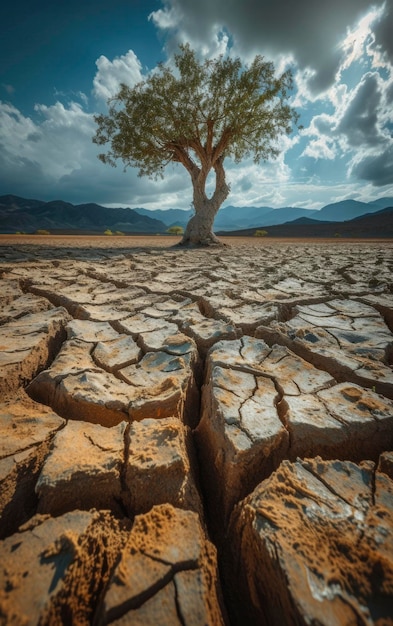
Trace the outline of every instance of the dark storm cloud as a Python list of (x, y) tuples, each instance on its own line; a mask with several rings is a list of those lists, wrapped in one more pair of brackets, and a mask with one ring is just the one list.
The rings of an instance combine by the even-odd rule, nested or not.
[[(167, 176), (163, 181), (153, 181), (147, 178), (139, 178), (135, 169), (124, 170), (120, 164), (115, 170), (101, 164), (92, 163), (61, 177), (56, 186), (60, 194), (73, 202), (89, 202), (93, 196), (98, 204), (130, 204), (130, 197), (140, 197), (143, 203), (156, 200), (158, 194), (169, 194), (173, 192), (187, 192), (190, 186), (186, 177), (172, 175)], [(91, 186), (86, 186), (86, 178), (94, 181)], [(151, 194), (152, 199), (148, 200)]]
[(387, 0), (384, 14), (380, 20), (375, 24), (374, 29), (375, 40), (373, 47), (379, 50), (382, 54), (386, 56), (393, 66), (393, 4), (392, 0)]
[[(17, 159), (10, 160), (0, 144), (0, 195), (17, 192), (17, 195), (24, 197), (31, 197), (41, 199), (43, 190), (51, 187), (51, 180), (49, 176), (46, 176), (40, 164), (24, 157), (20, 157)], [(53, 195), (51, 198), (42, 198), (43, 199), (53, 199)]]
[(352, 174), (363, 180), (371, 182), (374, 185), (380, 187), (391, 184), (393, 183), (393, 141), (386, 150), (374, 156), (371, 155), (366, 157), (356, 164), (352, 169)]
[(379, 85), (379, 76), (375, 73), (368, 73), (364, 77), (338, 126), (337, 131), (346, 135), (349, 145), (354, 146), (358, 146), (362, 145), (373, 146), (377, 145), (385, 141), (385, 137), (381, 134), (381, 130), (378, 123), (379, 113), (379, 108), (382, 97), (382, 92)]
[[(342, 52), (339, 45), (350, 27), (373, 6), (381, 7), (383, 0), (331, 0), (327, 2), (319, 2), (315, 0), (301, 0), (297, 2), (256, 0), (201, 0), (197, 3), (192, 0), (167, 0), (165, 5), (170, 16), (169, 25), (174, 29), (176, 18), (179, 32), (190, 37), (192, 41), (208, 42), (214, 27), (224, 27), (231, 33), (240, 51), (246, 53), (261, 52), (266, 55), (293, 54), (300, 67), (308, 67), (316, 70), (308, 85), (317, 92), (323, 90), (332, 84), (337, 70)], [(379, 22), (378, 45), (385, 51), (391, 50), (392, 38), (384, 18)], [(156, 24), (164, 28), (168, 26), (164, 19), (160, 20), (157, 12), (154, 18)], [(392, 0), (388, 0), (390, 11)]]

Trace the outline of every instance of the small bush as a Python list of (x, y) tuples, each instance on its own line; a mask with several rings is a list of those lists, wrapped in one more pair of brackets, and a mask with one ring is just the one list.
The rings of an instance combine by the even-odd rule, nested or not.
[(184, 233), (184, 231), (183, 227), (174, 225), (168, 228), (167, 231), (169, 234), (178, 235), (180, 235)]
[(114, 234), (112, 230), (108, 229), (107, 228), (104, 232), (104, 235), (106, 235), (110, 236)]
[(120, 231), (116, 231), (115, 234), (115, 235), (120, 236), (124, 236), (124, 232)]
[(39, 229), (35, 231), (35, 234), (40, 235), (49, 235), (50, 233), (50, 231), (43, 229)]
[(255, 237), (264, 237), (268, 235), (268, 231), (264, 230), (256, 230), (254, 234)]

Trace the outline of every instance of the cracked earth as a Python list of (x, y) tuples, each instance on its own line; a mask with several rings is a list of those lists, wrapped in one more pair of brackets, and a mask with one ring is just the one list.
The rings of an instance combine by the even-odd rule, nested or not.
[(107, 240), (96, 246), (72, 243), (0, 243), (0, 624), (198, 625), (393, 624), (393, 243), (245, 242), (222, 249), (180, 250), (159, 242), (144, 247), (135, 240)]

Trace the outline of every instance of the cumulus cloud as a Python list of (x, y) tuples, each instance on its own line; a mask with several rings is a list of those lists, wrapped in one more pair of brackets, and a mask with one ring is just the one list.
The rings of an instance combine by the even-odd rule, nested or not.
[(385, 140), (378, 122), (382, 93), (380, 82), (380, 76), (376, 73), (367, 73), (363, 78), (360, 84), (355, 90), (351, 99), (337, 127), (336, 131), (345, 135), (350, 146), (358, 146), (363, 145), (374, 146), (381, 143)]
[(339, 68), (340, 73), (349, 68), (351, 64), (361, 59), (367, 49), (369, 54), (371, 44), (376, 41), (374, 32), (377, 25), (381, 20), (384, 24), (387, 18), (385, 3), (378, 8), (374, 8), (371, 10), (351, 28), (347, 28), (347, 34), (339, 46), (343, 52), (343, 57)]
[(352, 166), (351, 173), (361, 179), (372, 182), (373, 185), (380, 187), (393, 184), (393, 140), (387, 148), (382, 152), (366, 155), (366, 156), (354, 159)]
[(324, 159), (327, 160), (334, 160), (338, 155), (338, 149), (337, 140), (335, 137), (336, 120), (334, 116), (323, 113), (314, 116), (308, 127), (302, 132), (303, 144), (305, 143), (305, 147), (301, 153), (301, 157), (310, 157), (316, 160)]
[(379, 72), (367, 72), (362, 78), (358, 86), (349, 93), (346, 105), (338, 119), (334, 133), (340, 142), (344, 151), (352, 155), (348, 168), (348, 176), (371, 182), (374, 185), (379, 187), (393, 183), (393, 112), (391, 104), (391, 98), (393, 94), (392, 84), (393, 78), (389, 77), (383, 77)]
[[(276, 160), (260, 164), (256, 164), (250, 159), (245, 160), (239, 164), (235, 164), (229, 161), (226, 164), (226, 171), (227, 179), (231, 187), (231, 192), (228, 200), (230, 204), (240, 206), (265, 205), (270, 203), (274, 206), (280, 206), (280, 202), (283, 198), (280, 193), (281, 189), (288, 185), (291, 178), (291, 169), (285, 159), (285, 150), (284, 148)], [(292, 144), (288, 141), (288, 148)]]
[(12, 105), (0, 102), (0, 193), (12, 193), (15, 189), (19, 195), (46, 200), (59, 198), (75, 203), (94, 202), (116, 206), (144, 206), (158, 208), (177, 206), (188, 209), (191, 201), (191, 187), (188, 175), (176, 166), (167, 168), (165, 180), (156, 182), (138, 177), (136, 170), (128, 169), (125, 173), (121, 165), (114, 169), (103, 164), (97, 159), (98, 147), (91, 142), (96, 128), (92, 114), (87, 114), (77, 102), (66, 106), (59, 102), (52, 106), (36, 105), (37, 119), (25, 116)]
[(85, 113), (80, 105), (73, 103), (67, 108), (58, 101), (54, 106), (36, 105), (36, 111), (39, 117), (38, 122), (24, 115), (12, 105), (0, 102), (0, 129), (1, 139), (0, 162), (0, 184), (3, 189), (21, 188), (25, 185), (30, 190), (29, 195), (44, 190), (56, 189), (56, 197), (58, 194), (57, 185), (61, 178), (74, 170), (82, 168), (93, 156), (90, 145), (94, 124), (92, 116)]
[[(248, 0), (234, 0), (229, 3), (225, 0), (200, 0), (196, 3), (192, 0), (164, 0), (165, 8), (151, 14), (151, 18), (158, 28), (178, 38), (189, 41), (193, 44), (208, 45), (211, 41), (212, 31), (217, 32), (225, 28), (233, 38), (236, 50), (245, 57), (259, 52), (275, 57), (292, 55), (300, 68), (310, 68), (314, 71), (307, 77), (310, 88), (316, 92), (321, 92), (333, 83), (345, 51), (338, 45), (344, 40), (348, 30), (372, 7), (381, 7), (384, 0), (345, 0), (333, 0), (323, 3), (312, 0), (301, 0), (289, 3), (285, 0), (275, 0), (275, 2)], [(379, 20), (378, 46), (388, 53), (392, 45), (385, 22), (391, 14), (390, 1), (388, 0), (383, 17)]]
[(337, 155), (334, 145), (334, 141), (330, 140), (326, 137), (321, 136), (316, 139), (311, 140), (306, 147), (301, 156), (306, 156), (314, 158), (316, 160), (320, 159), (333, 160)]
[(140, 62), (133, 50), (130, 50), (124, 55), (117, 57), (111, 62), (106, 56), (101, 55), (96, 62), (97, 71), (93, 80), (93, 91), (96, 97), (100, 99), (107, 100), (116, 95), (119, 90), (120, 84), (124, 83), (130, 86), (134, 85), (142, 80), (142, 67)]

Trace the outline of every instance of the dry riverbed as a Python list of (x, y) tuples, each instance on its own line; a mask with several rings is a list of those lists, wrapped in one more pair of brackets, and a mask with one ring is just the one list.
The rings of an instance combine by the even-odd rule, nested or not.
[(147, 237), (0, 236), (0, 624), (218, 625), (393, 624), (393, 241), (292, 240), (225, 238), (226, 248), (175, 249), (176, 237)]

